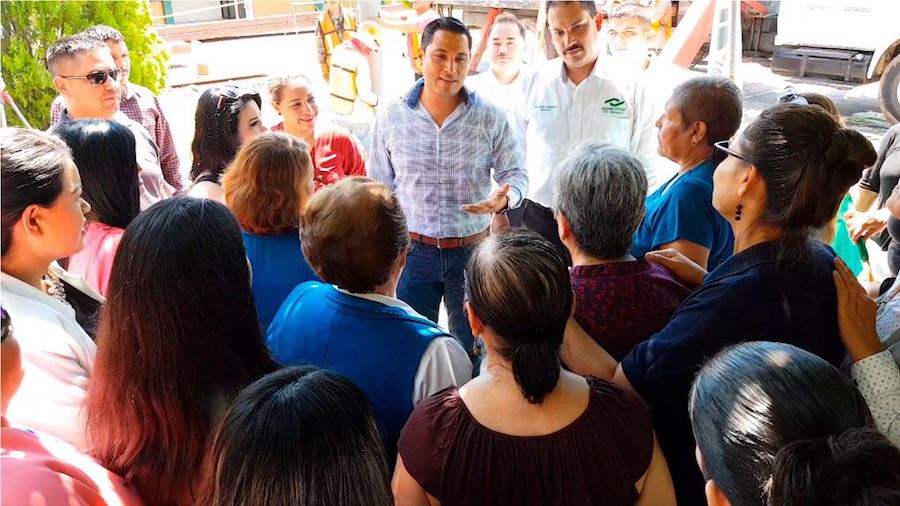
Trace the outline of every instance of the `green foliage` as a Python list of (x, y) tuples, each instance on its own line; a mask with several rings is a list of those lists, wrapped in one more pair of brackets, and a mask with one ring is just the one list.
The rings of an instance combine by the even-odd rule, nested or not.
[[(2, 0), (0, 4), (0, 19), (2, 23), (2, 38), (0, 64), (7, 89), (33, 127), (45, 129), (49, 126), (49, 110), (56, 93), (51, 77), (46, 67), (46, 51), (53, 42), (62, 37), (76, 33), (96, 24), (104, 24), (118, 29), (123, 35), (128, 46), (131, 63), (130, 81), (145, 86), (156, 93), (164, 86), (168, 56), (164, 50), (162, 40), (153, 29), (148, 0), (125, 0), (107, 1), (71, 0), (60, 1)], [(18, 124), (18, 119), (8, 110), (7, 117), (11, 125)]]

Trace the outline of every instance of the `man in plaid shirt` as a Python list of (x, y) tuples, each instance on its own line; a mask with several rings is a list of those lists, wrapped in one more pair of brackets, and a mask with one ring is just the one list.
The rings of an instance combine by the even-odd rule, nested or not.
[[(402, 100), (386, 105), (377, 119), (368, 172), (369, 177), (386, 185), (394, 191), (407, 218), (411, 242), (406, 264), (397, 289), (398, 297), (427, 318), (437, 321), (440, 303), (443, 298), (448, 314), (451, 332), (466, 350), (473, 350), (473, 339), (464, 310), (464, 269), (475, 246), (488, 235), (492, 214), (502, 213), (519, 205), (527, 191), (527, 177), (520, 161), (516, 143), (503, 110), (462, 87), (469, 65), (471, 34), (459, 20), (448, 17), (434, 20), (424, 29), (422, 50), (424, 76)], [(499, 188), (491, 192), (491, 171)]]
[[(120, 72), (120, 81), (122, 92), (119, 108), (126, 116), (144, 127), (158, 147), (160, 169), (166, 182), (180, 193), (183, 188), (180, 164), (170, 128), (157, 97), (148, 89), (142, 86), (128, 82), (130, 62), (127, 46), (121, 33), (114, 28), (104, 25), (96, 25), (84, 31), (84, 35), (101, 40), (106, 43)], [(58, 95), (51, 107), (51, 125), (58, 124), (61, 120), (65, 106), (64, 98)]]

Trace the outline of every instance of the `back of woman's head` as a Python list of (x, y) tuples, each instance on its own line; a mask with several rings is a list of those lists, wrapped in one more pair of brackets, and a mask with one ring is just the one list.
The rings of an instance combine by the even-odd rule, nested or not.
[(846, 506), (890, 506), (900, 504), (900, 450), (876, 429), (870, 428), (849, 429), (840, 435), (792, 442), (778, 451), (774, 459), (771, 483), (768, 490), (768, 506), (780, 506), (832, 504)]
[(193, 181), (206, 170), (214, 176), (219, 176), (234, 158), (240, 146), (238, 135), (239, 116), (242, 109), (251, 99), (261, 108), (261, 98), (258, 93), (245, 90), (233, 85), (224, 85), (209, 88), (202, 93), (198, 101), (195, 117), (195, 132), (191, 148), (193, 157), (190, 177)]
[(779, 104), (764, 111), (740, 136), (741, 152), (758, 170), (765, 182), (767, 193), (764, 220), (783, 229), (787, 240), (805, 240), (812, 230), (822, 227), (834, 217), (847, 190), (860, 179), (863, 168), (876, 162), (876, 153), (870, 142), (858, 132), (840, 127), (829, 114), (821, 108), (791, 104)]
[(66, 142), (71, 150), (80, 174), (83, 191), (83, 197), (91, 206), (91, 215), (96, 221), (114, 227), (125, 228), (140, 211), (140, 193), (134, 134), (126, 127), (117, 122), (94, 119), (84, 119), (58, 125), (53, 132)]
[(88, 433), (93, 445), (93, 454), (106, 466), (134, 483), (145, 500), (153, 504), (167, 502), (182, 484), (190, 482), (202, 456), (214, 405), (276, 367), (261, 338), (250, 283), (249, 271), (238, 224), (225, 206), (211, 200), (185, 198), (163, 200), (139, 215), (127, 228), (115, 257), (109, 285), (109, 298), (102, 315), (98, 335), (98, 352), (86, 404)]
[(13, 128), (0, 129), (0, 199), (2, 210), (2, 256), (6, 256), (12, 244), (12, 231), (27, 207), (34, 205), (48, 207), (52, 205), (63, 191), (65, 168), (72, 158), (70, 150), (63, 141), (56, 137), (39, 131)]
[[(817, 504), (803, 501), (772, 502), (773, 494), (799, 494), (804, 465), (818, 465), (823, 471), (831, 466), (841, 467), (840, 460), (813, 462), (803, 455), (839, 440), (851, 431), (873, 426), (871, 416), (863, 398), (851, 380), (821, 358), (788, 344), (764, 342), (751, 342), (729, 348), (712, 358), (697, 375), (690, 397), (690, 413), (696, 442), (702, 456), (704, 474), (715, 482), (734, 506), (766, 505)], [(831, 486), (833, 494), (841, 490), (840, 482), (816, 483), (823, 492)]]
[(470, 309), (497, 338), (494, 347), (501, 356), (510, 363), (515, 378), (525, 398), (532, 403), (540, 403), (555, 387), (559, 378), (559, 353), (564, 331), (573, 303), (573, 296), (566, 261), (556, 246), (534, 232), (522, 230), (514, 230), (489, 237), (473, 252), (466, 271), (466, 291)]
[(388, 473), (383, 449), (370, 406), (361, 390), (341, 375), (312, 366), (288, 368), (272, 373), (249, 386), (235, 399), (216, 432), (204, 468), (204, 482), (200, 496), (208, 505), (279, 506), (295, 505), (316, 506), (355, 504), (387, 505), (392, 503), (388, 483)]
[(234, 161), (221, 178), (226, 203), (235, 215), (242, 229), (259, 234), (278, 234), (296, 231), (299, 227), (300, 215), (310, 196), (313, 167), (308, 149), (304, 142), (293, 136), (279, 133), (266, 133), (256, 137), (240, 150)]

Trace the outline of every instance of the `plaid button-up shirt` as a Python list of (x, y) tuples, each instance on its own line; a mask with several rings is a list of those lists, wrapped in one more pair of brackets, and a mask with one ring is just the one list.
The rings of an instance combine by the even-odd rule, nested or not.
[[(120, 111), (144, 127), (158, 147), (159, 163), (165, 181), (180, 192), (183, 188), (182, 177), (180, 169), (180, 163), (169, 124), (157, 98), (148, 88), (128, 82), (125, 97), (120, 100)], [(51, 107), (51, 126), (59, 123), (66, 105), (62, 96), (57, 96)]]
[(490, 214), (469, 214), (462, 209), (464, 205), (478, 202), (488, 197), (491, 190), (492, 168), (494, 179), (499, 186), (509, 182), (510, 190), (508, 194), (510, 208), (518, 207), (527, 191), (528, 180), (520, 159), (515, 140), (503, 111), (469, 91), (461, 90), (464, 100), (439, 128), (429, 113), (418, 101), (425, 82), (420, 80), (403, 99), (387, 105), (378, 115), (368, 167), (368, 177), (386, 185), (394, 191), (406, 215), (409, 231), (430, 237), (445, 238), (465, 237), (485, 230), (490, 224)]

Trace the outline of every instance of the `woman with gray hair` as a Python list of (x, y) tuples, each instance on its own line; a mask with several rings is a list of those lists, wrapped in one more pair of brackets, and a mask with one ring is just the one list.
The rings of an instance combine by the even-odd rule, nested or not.
[(592, 338), (617, 360), (621, 360), (633, 347), (664, 327), (690, 291), (665, 268), (629, 254), (633, 236), (644, 215), (647, 180), (641, 163), (625, 150), (597, 141), (584, 141), (558, 166), (555, 187), (555, 206), (560, 240), (569, 252), (573, 263), (570, 275), (576, 303), (575, 320)]
[(730, 81), (719, 76), (703, 76), (688, 80), (675, 88), (663, 114), (657, 121), (659, 154), (680, 165), (678, 173), (664, 185), (646, 198), (647, 212), (634, 237), (631, 254), (639, 258), (650, 251), (671, 248), (678, 251), (705, 269), (712, 270), (733, 253), (733, 234), (727, 221), (718, 214), (712, 203), (714, 162), (713, 147), (715, 143), (730, 139), (738, 129), (742, 115), (741, 91)]

